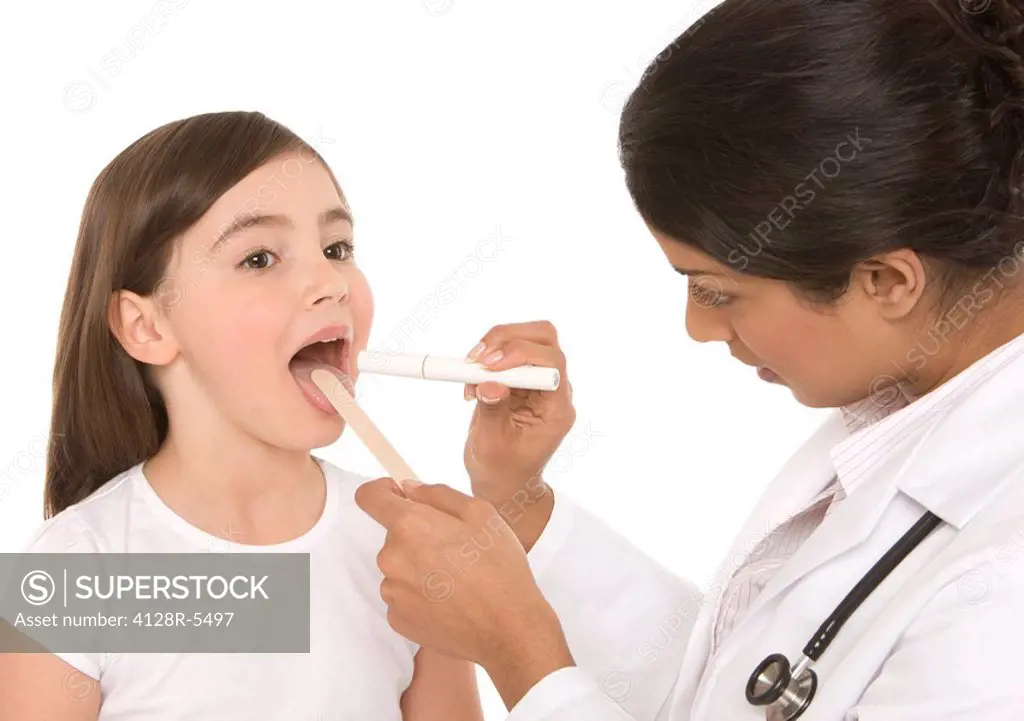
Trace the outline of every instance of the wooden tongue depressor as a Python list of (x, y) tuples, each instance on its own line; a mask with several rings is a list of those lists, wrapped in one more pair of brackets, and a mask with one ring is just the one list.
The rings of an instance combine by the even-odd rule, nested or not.
[(309, 377), (314, 382), (387, 472), (398, 484), (404, 492), (404, 480), (420, 481), (412, 470), (335, 375), (322, 369), (314, 369)]

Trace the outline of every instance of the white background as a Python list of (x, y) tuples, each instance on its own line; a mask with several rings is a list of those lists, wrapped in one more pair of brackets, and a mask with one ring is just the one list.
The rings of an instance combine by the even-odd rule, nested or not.
[[(96, 173), (127, 144), (162, 123), (204, 111), (259, 109), (308, 139), (330, 162), (355, 210), (357, 254), (374, 290), (377, 310), (370, 346), (463, 356), (493, 323), (547, 318), (557, 323), (567, 356), (578, 410), (578, 423), (549, 468), (548, 478), (663, 563), (703, 585), (766, 483), (825, 413), (799, 406), (785, 388), (765, 384), (720, 347), (697, 345), (684, 334), (685, 280), (670, 270), (633, 208), (616, 157), (617, 112), (649, 61), (711, 5), (711, 0), (623, 0), (616, 2), (434, 0), (245, 2), (201, 0), (105, 3), (20, 4), (8, 9), (0, 33), (4, 72), (4, 262), (0, 264), (0, 306), (3, 312), (0, 436), (0, 551), (16, 551), (42, 521), (42, 482), (57, 323), (83, 202)], [(471, 409), (459, 385), (374, 377), (363, 394), (365, 407), (422, 478), (468, 490), (460, 455)], [(319, 454), (361, 473), (383, 475), (351, 433)], [(484, 676), (480, 685), (488, 718), (503, 718), (504, 707)], [(432, 312), (426, 302), (446, 279), (458, 289), (454, 300)]]

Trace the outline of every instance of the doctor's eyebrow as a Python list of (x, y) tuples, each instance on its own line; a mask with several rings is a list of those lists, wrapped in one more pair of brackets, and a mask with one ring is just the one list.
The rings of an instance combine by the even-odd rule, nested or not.
[(720, 272), (708, 270), (692, 269), (683, 268), (676, 266), (672, 266), (675, 271), (680, 274), (686, 276), (705, 276), (705, 275), (725, 277), (725, 274)]

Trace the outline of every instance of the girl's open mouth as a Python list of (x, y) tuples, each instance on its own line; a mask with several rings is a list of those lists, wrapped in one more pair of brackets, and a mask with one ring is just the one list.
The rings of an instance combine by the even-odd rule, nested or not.
[(300, 389), (312, 405), (328, 414), (337, 414), (335, 409), (319, 388), (309, 377), (312, 370), (319, 368), (330, 372), (337, 377), (351, 394), (355, 395), (354, 382), (352, 378), (350, 357), (351, 336), (346, 329), (339, 337), (326, 340), (316, 340), (303, 347), (294, 355), (289, 363), (289, 369)]

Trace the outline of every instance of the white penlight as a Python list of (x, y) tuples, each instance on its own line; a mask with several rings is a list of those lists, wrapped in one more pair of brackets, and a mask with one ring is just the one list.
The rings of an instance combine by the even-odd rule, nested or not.
[(483, 365), (462, 359), (415, 354), (397, 354), (363, 351), (357, 357), (357, 366), (360, 372), (420, 379), (456, 382), (466, 384), (477, 384), (487, 382), (496, 382), (515, 389), (554, 391), (559, 387), (560, 377), (559, 369), (530, 365), (526, 365), (498, 371), (489, 370)]

